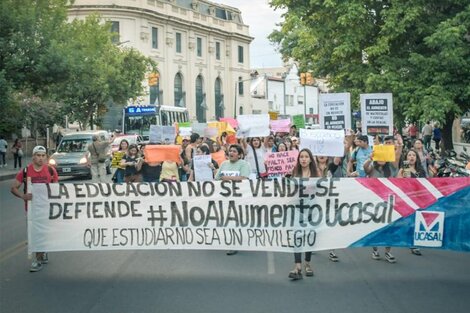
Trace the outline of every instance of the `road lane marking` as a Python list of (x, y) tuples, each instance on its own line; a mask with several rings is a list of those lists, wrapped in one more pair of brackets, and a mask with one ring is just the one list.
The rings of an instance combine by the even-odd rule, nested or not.
[(27, 241), (25, 240), (16, 245), (0, 253), (0, 262), (2, 262), (15, 255), (27, 247)]
[(268, 274), (275, 274), (274, 256), (273, 252), (267, 252), (267, 262)]

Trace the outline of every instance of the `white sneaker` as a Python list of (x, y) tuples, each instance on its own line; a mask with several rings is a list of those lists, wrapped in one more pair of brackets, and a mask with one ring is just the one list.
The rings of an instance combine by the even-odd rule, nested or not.
[(43, 266), (42, 266), (41, 262), (37, 261), (33, 261), (30, 268), (30, 272), (37, 272), (41, 270)]
[(380, 255), (378, 251), (373, 250), (372, 253), (372, 259), (376, 260), (380, 260), (381, 259)]
[(396, 263), (396, 259), (395, 258), (390, 252), (386, 252), (385, 255), (385, 259), (390, 263)]

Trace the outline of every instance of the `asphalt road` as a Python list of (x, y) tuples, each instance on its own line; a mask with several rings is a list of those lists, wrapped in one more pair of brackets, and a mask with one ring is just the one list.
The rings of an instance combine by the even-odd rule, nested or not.
[(286, 277), (293, 266), (293, 255), (285, 253), (243, 252), (233, 256), (227, 256), (224, 251), (141, 251), (65, 252), (50, 253), (50, 263), (40, 272), (30, 273), (26, 250), (26, 221), (22, 202), (8, 193), (12, 179), (0, 183), (0, 312), (195, 312), (400, 312), (437, 312), (468, 312), (470, 305), (470, 254), (424, 249), (421, 257), (411, 255), (408, 249), (392, 249), (399, 262), (395, 264), (372, 260), (369, 248), (337, 250), (341, 262), (335, 263), (329, 261), (326, 252), (314, 253), (312, 261), (316, 276), (293, 282)]

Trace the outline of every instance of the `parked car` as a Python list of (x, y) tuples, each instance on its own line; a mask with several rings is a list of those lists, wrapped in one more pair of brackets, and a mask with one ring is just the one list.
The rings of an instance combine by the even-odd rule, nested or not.
[[(95, 135), (101, 138), (99, 140), (109, 140), (109, 135), (107, 131), (83, 131), (74, 133), (66, 134), (61, 140), (59, 145), (49, 159), (49, 164), (55, 167), (59, 176), (81, 176), (91, 178), (91, 170), (87, 165), (90, 154), (88, 151), (88, 145), (92, 143), (92, 139)], [(111, 174), (111, 151), (109, 151), (105, 162), (107, 173)]]
[(118, 151), (119, 147), (120, 144), (123, 139), (127, 140), (129, 142), (129, 146), (131, 144), (136, 144), (140, 147), (141, 145), (146, 143), (144, 139), (141, 135), (137, 135), (134, 134), (130, 135), (120, 135), (114, 139), (114, 140), (111, 144), (111, 151), (113, 152)]

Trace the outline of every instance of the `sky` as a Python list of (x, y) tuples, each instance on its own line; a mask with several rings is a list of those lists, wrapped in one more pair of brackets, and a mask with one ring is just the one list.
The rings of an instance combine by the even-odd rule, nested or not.
[(280, 54), (276, 52), (274, 46), (268, 41), (267, 37), (281, 20), (281, 11), (274, 11), (274, 9), (269, 6), (269, 0), (210, 0), (213, 2), (219, 3), (238, 8), (242, 13), (242, 18), (245, 24), (249, 26), (250, 37), (251, 36), (255, 38), (251, 43), (250, 48), (250, 64), (251, 68), (272, 67), (282, 66), (282, 62)]

